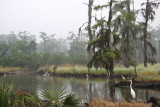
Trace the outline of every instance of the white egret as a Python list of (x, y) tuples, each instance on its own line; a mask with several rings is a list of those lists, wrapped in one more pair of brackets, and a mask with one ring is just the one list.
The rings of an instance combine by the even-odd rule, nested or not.
[(90, 77), (88, 76), (90, 75), (86, 74), (87, 79)]
[(17, 76), (19, 73), (19, 71), (17, 71)]
[(130, 80), (131, 84), (130, 82), (130, 89), (132, 97), (135, 98), (136, 95), (134, 90), (132, 88), (132, 80)]
[(5, 72), (4, 75), (5, 76), (7, 76)]
[(43, 76), (45, 77), (49, 76), (49, 73), (47, 72), (45, 72)]
[(47, 77), (47, 74), (46, 73), (42, 76)]
[(126, 80), (124, 76), (122, 75), (121, 75), (123, 80)]
[(50, 73), (46, 72), (47, 76), (49, 76), (49, 74)]

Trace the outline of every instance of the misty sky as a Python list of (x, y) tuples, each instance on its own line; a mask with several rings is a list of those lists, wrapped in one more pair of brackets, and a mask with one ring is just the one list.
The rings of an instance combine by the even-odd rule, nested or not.
[[(49, 34), (56, 34), (56, 37), (60, 38), (68, 36), (69, 31), (74, 31), (72, 32), (78, 33), (78, 28), (85, 22), (87, 22), (88, 16), (87, 12), (88, 10), (87, 6), (82, 3), (88, 3), (88, 0), (0, 0), (0, 34), (7, 33), (11, 32), (9, 31), (13, 31), (16, 33), (19, 31), (28, 31), (32, 33), (33, 34), (38, 34), (38, 32), (42, 32), (43, 31)], [(156, 18), (152, 25), (155, 29), (160, 23), (160, 20), (158, 20), (160, 17), (160, 9), (158, 9), (157, 13)], [(135, 0), (135, 4), (136, 8), (140, 8), (140, 3), (147, 0)], [(95, 4), (98, 4), (106, 2), (106, 0), (96, 0)], [(107, 15), (107, 11), (105, 14), (103, 11), (103, 15)], [(94, 11), (93, 15), (97, 13), (95, 12)]]

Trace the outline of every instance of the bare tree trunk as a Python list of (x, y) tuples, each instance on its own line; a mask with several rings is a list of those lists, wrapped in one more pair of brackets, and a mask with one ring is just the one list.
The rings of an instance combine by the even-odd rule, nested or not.
[(135, 37), (134, 44), (134, 56), (135, 54), (134, 58), (135, 56), (134, 63), (135, 63), (134, 66), (135, 78), (137, 78), (137, 77), (136, 64), (137, 64), (136, 55), (137, 57), (136, 52), (136, 39)]
[[(126, 31), (127, 29), (126, 37), (127, 35), (126, 40), (127, 43), (126, 48), (126, 67), (128, 68), (130, 66), (129, 59), (130, 61), (129, 54), (130, 49), (129, 40), (129, 34), (130, 36), (129, 32), (130, 26), (131, 25), (127, 26)], [(130, 12), (130, 3), (127, 3), (127, 10), (129, 14)]]
[[(135, 78), (137, 78), (136, 63), (137, 63), (136, 56), (137, 56), (136, 53), (136, 43), (137, 45), (136, 35), (137, 35), (134, 31), (134, 56), (135, 54), (134, 59), (134, 64), (135, 62), (134, 66)], [(133, 1), (133, 11), (135, 11), (134, 6), (134, 0)], [(135, 20), (134, 23), (135, 25)]]
[(148, 14), (149, 9), (148, 11), (149, 0), (147, 0), (146, 7), (145, 17), (145, 21), (143, 30), (144, 38), (143, 36), (144, 42), (144, 67), (147, 67), (147, 32), (148, 20), (148, 16), (149, 12)]
[(109, 78), (110, 82), (110, 86), (111, 86), (115, 84), (114, 75), (114, 70), (113, 72), (114, 65), (114, 60), (111, 60), (110, 63), (109, 72), (110, 70), (110, 77)]
[[(92, 41), (93, 37), (92, 37), (91, 24), (92, 14), (92, 10), (93, 0), (89, 0), (88, 9), (88, 29), (89, 41)], [(90, 49), (88, 53), (89, 55), (89, 61), (91, 59), (92, 55), (92, 50)]]
[(160, 61), (160, 39), (159, 41), (159, 63)]
[[(109, 27), (111, 27), (112, 13), (112, 6), (113, 0), (110, 0), (109, 7), (110, 7), (109, 12), (108, 22), (107, 22), (109, 34), (108, 36), (109, 36), (108, 44), (107, 42), (108, 46), (106, 47), (111, 48), (110, 44), (111, 38), (111, 28)], [(114, 85), (115, 84), (114, 75), (114, 70), (113, 72), (114, 64), (114, 60), (113, 59), (109, 61), (110, 65), (109, 66), (110, 78), (109, 76), (110, 81), (110, 85)]]
[(145, 29), (144, 30), (144, 67), (147, 67), (147, 50), (146, 37), (147, 33)]
[(128, 68), (130, 66), (129, 59), (130, 61), (129, 56), (129, 47), (130, 49), (129, 44), (129, 30), (128, 28), (127, 35), (125, 36), (127, 36), (126, 40), (127, 38), (126, 43), (127, 41), (126, 46), (125, 59), (125, 67)]
[[(123, 41), (125, 45), (124, 57), (123, 61), (124, 59), (124, 65), (127, 69), (130, 65), (130, 62), (129, 64), (130, 59), (129, 55), (130, 47), (129, 43), (130, 29), (130, 25), (129, 25), (125, 27), (125, 32), (123, 34), (124, 38), (127, 38), (124, 40)], [(127, 3), (127, 12), (130, 13), (130, 3)]]
[(128, 52), (126, 51), (123, 56), (123, 64), (127, 69), (129, 66), (129, 61)]

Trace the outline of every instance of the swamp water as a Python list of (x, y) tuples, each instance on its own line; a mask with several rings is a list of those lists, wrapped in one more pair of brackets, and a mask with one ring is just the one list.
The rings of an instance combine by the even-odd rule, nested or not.
[[(76, 95), (84, 101), (90, 101), (91, 98), (97, 98), (109, 100), (111, 99), (110, 95), (111, 97), (109, 86), (106, 79), (88, 79), (72, 78), (54, 77), (44, 77), (40, 75), (26, 75), (22, 76), (18, 76), (4, 77), (0, 77), (0, 82), (6, 82), (10, 83), (12, 80), (14, 83), (16, 88), (20, 88), (24, 89), (35, 90), (38, 92), (40, 92), (40, 90), (47, 86), (48, 87), (53, 89), (53, 90), (57, 87), (65, 88), (66, 91), (75, 93)], [(133, 88), (136, 94), (136, 96), (135, 100), (138, 101), (144, 101), (146, 102), (149, 98), (154, 96), (155, 97), (160, 98), (160, 90), (143, 89)], [(130, 92), (130, 88), (128, 87), (124, 88), (115, 88), (115, 99), (119, 101), (125, 100), (130, 101), (130, 100), (134, 100), (131, 95)], [(118, 81), (117, 79), (116, 82)]]

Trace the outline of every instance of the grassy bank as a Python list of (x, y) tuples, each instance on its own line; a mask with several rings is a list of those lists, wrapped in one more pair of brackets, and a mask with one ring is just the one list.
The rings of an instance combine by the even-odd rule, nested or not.
[(5, 73), (13, 71), (24, 71), (29, 69), (27, 68), (15, 67), (4, 67), (0, 66), (0, 73)]
[(94, 99), (89, 105), (89, 107), (149, 107), (151, 106), (147, 103), (140, 102), (136, 102), (134, 101), (130, 103), (125, 101), (118, 103), (120, 102), (113, 103), (115, 102), (109, 102), (104, 100), (100, 100)]
[[(156, 81), (160, 82), (160, 64), (156, 64), (153, 66), (149, 64), (147, 68), (144, 67), (143, 64), (139, 64), (137, 67), (137, 71), (138, 77), (135, 79), (138, 81), (150, 81), (154, 82)], [(65, 65), (63, 66), (58, 66), (57, 71), (56, 69), (56, 74), (62, 75), (65, 74), (87, 74), (88, 72), (88, 68), (86, 66), (82, 66), (76, 65), (74, 67), (70, 65)], [(126, 68), (122, 66), (118, 65), (116, 65), (114, 69), (115, 73), (115, 75), (119, 76), (124, 75), (124, 76), (127, 75), (133, 75), (134, 73), (134, 68), (132, 67)], [(90, 74), (97, 75), (107, 75), (107, 71), (106, 73), (105, 69), (101, 68), (100, 70), (100, 68), (96, 70), (97, 69), (93, 68), (89, 71)], [(52, 72), (53, 72), (53, 67), (55, 66), (51, 65), (53, 66), (44, 66), (39, 68), (38, 71), (38, 72), (41, 71), (45, 71), (47, 68), (47, 71)]]

